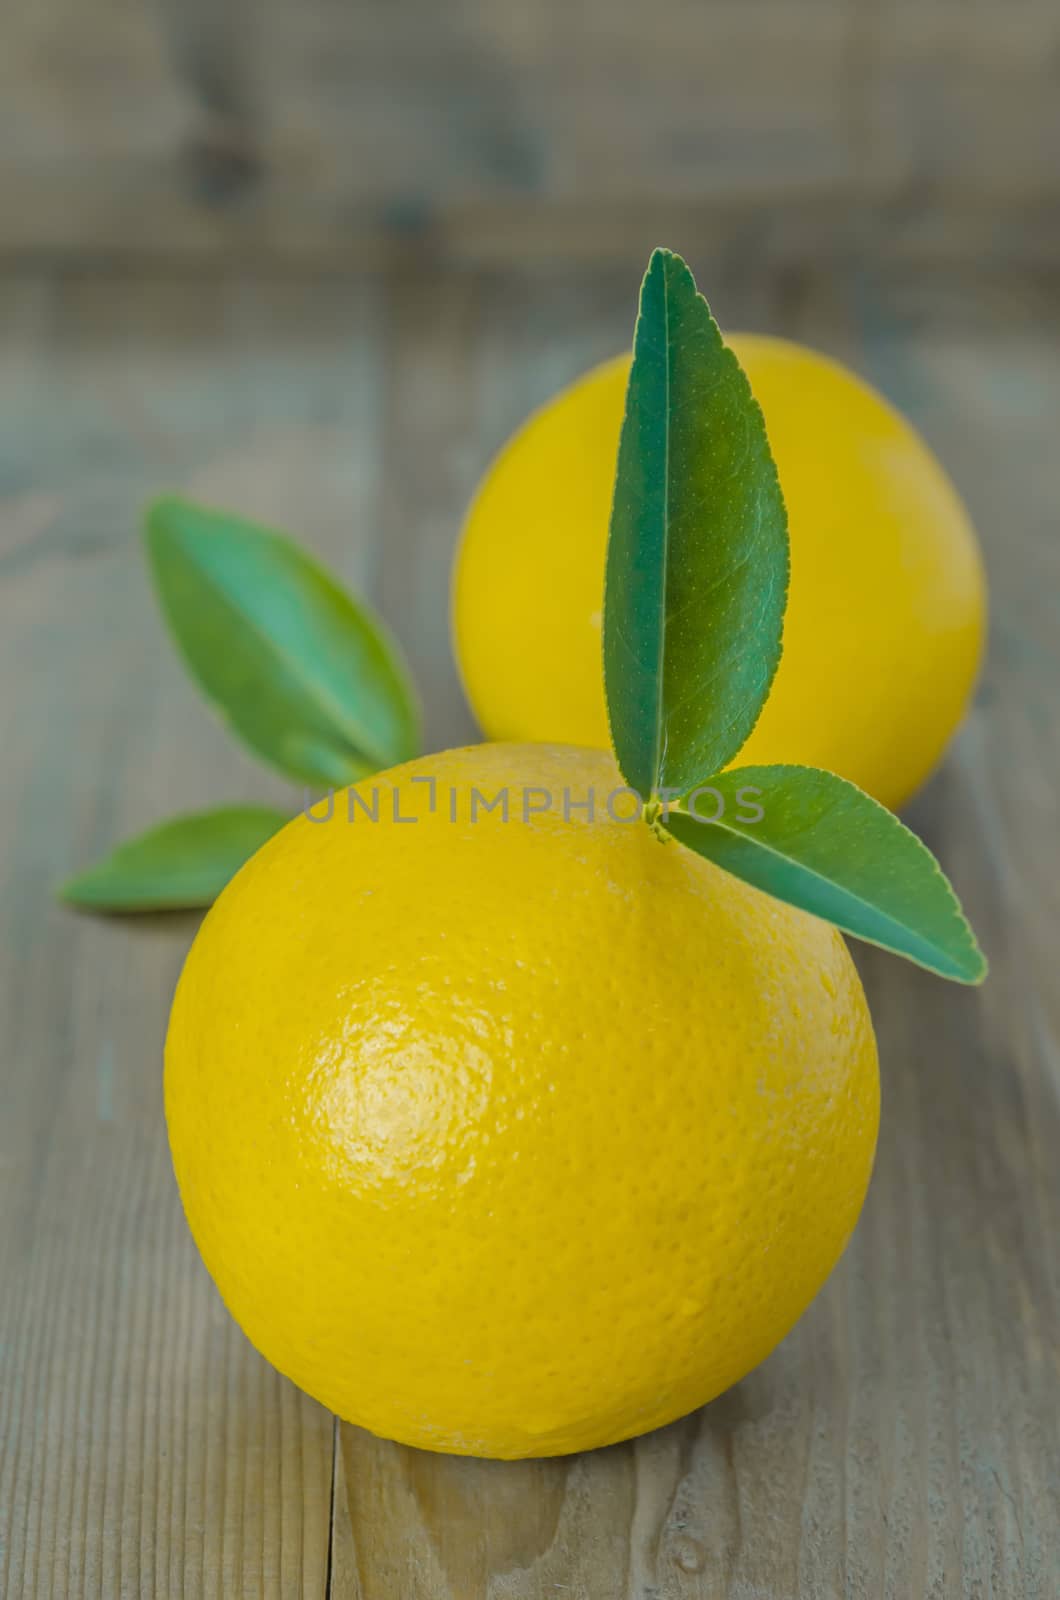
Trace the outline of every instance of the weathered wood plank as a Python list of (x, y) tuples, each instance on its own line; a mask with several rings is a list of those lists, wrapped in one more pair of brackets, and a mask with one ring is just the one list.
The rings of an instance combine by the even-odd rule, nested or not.
[(468, 261), (582, 253), (683, 216), (685, 241), (761, 233), (779, 261), (818, 261), (863, 243), (876, 258), (912, 254), (948, 259), (1056, 260), (1060, 189), (1060, 16), (1047, 0), (1003, 6), (948, 0), (874, 7), (857, 0), (714, 0), (710, 6), (663, 0), (648, 9), (629, 0), (466, 0), (444, 7), (418, 0), (400, 6), (240, 0), (164, 0), (155, 7), (127, 0), (42, 0), (32, 7), (8, 6), (0, 68), (0, 258), (44, 254), (162, 259), (325, 262), (418, 247)]

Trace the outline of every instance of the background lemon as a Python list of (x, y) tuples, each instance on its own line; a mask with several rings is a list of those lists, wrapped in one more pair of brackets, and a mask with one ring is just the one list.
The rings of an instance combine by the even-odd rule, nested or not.
[[(763, 410), (789, 513), (792, 568), (783, 657), (768, 703), (740, 758), (747, 763), (786, 761), (822, 766), (849, 778), (892, 807), (899, 805), (934, 767), (963, 712), (976, 675), (984, 629), (984, 584), (974, 533), (946, 473), (910, 425), (873, 390), (834, 361), (784, 340), (734, 334), (727, 338), (744, 367)], [(480, 724), (490, 738), (607, 745), (600, 637), (606, 534), (629, 360), (624, 356), (593, 371), (535, 414), (506, 446), (487, 473), (468, 516), (454, 573), (453, 610), (455, 644), (466, 690)]]
[[(830, 926), (766, 897), (642, 825), (607, 820), (605, 802), (620, 781), (609, 755), (570, 748), (493, 746), (429, 757), (357, 786), (367, 805), (376, 787), (381, 819), (346, 821), (342, 794), (330, 823), (296, 819), (245, 866), (206, 918), (177, 989), (166, 1053), (166, 1109), (174, 1162), (189, 1223), (227, 1305), (252, 1340), (285, 1373), (339, 1414), (381, 1434), (433, 1449), (511, 1457), (572, 1451), (628, 1437), (695, 1408), (759, 1362), (794, 1322), (833, 1266), (856, 1220), (870, 1172), (879, 1112), (875, 1044), (859, 980), (842, 939)], [(472, 785), (490, 800), (507, 786), (510, 810), (470, 815)], [(520, 820), (524, 794), (552, 810)], [(593, 790), (600, 821), (575, 808)]]

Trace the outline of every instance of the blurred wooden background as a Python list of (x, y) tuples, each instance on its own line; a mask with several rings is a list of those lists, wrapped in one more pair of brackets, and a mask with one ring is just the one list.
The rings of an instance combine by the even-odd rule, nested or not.
[[(1055, 1600), (1060, 1546), (1060, 995), (1056, 982), (1060, 768), (1060, 543), (1060, 12), (1051, 0), (370, 0), (37, 0), (5, 3), (0, 32), (0, 1597), (243, 1600)], [(154, 612), (135, 539), (139, 506), (167, 486), (288, 526), (382, 610), (406, 647), (425, 697), (429, 748), (474, 738), (448, 651), (445, 585), (462, 512), (489, 453), (553, 389), (628, 342), (647, 250), (662, 241), (686, 253), (725, 324), (784, 333), (830, 351), (874, 380), (923, 430), (961, 486), (982, 535), (993, 595), (991, 651), (972, 716), (912, 818), (958, 882), (994, 967), (982, 992), (958, 992), (874, 951), (858, 952), (880, 1038), (885, 1115), (867, 1209), (846, 1257), (808, 1314), (768, 1362), (715, 1404), (651, 1437), (585, 1458), (509, 1466), (421, 1456), (341, 1426), (264, 1364), (227, 1317), (185, 1230), (161, 1116), (161, 1047), (169, 998), (195, 919), (90, 920), (57, 907), (52, 886), (121, 838), (173, 812), (240, 798), (298, 803), (228, 741), (185, 680)]]
[(408, 245), (460, 260), (644, 254), (644, 232), (734, 244), (776, 260), (817, 260), (833, 252), (942, 261), (1055, 262), (1060, 251), (1060, 11), (1053, 0), (444, 0), (5, 0), (0, 68), (0, 258), (70, 257), (320, 263)]

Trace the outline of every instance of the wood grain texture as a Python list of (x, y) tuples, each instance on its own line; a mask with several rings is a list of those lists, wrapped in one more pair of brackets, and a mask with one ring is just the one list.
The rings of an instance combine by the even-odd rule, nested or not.
[[(0, 1593), (13, 1596), (323, 1595), (326, 1573), (333, 1444), (332, 1421), (258, 1360), (224, 1313), (183, 1226), (162, 1128), (160, 1052), (169, 997), (195, 921), (180, 916), (129, 922), (81, 918), (51, 903), (55, 882), (118, 838), (173, 811), (236, 797), (298, 802), (243, 758), (188, 688), (155, 616), (136, 544), (137, 509), (149, 490), (165, 482), (291, 524), (352, 580), (371, 587), (379, 509), (377, 296), (370, 287), (322, 297), (318, 288), (258, 294), (252, 287), (118, 284), (90, 281), (5, 284), (0, 332), (0, 564), (4, 753), (0, 1173)], [(273, 318), (298, 329), (297, 338), (272, 340)]]
[(759, 235), (778, 261), (817, 261), (870, 239), (874, 256), (1057, 260), (1060, 201), (1060, 16), (1050, 0), (923, 0), (876, 6), (863, 0), (658, 0), (650, 7), (627, 0), (458, 0), (453, 4), (263, 0), (43, 0), (5, 7), (0, 74), (0, 255), (318, 263), (406, 253), (410, 241), (450, 258), (518, 260), (622, 245), (639, 259), (643, 230), (684, 218), (684, 243)]
[(232, 1326), (197, 1260), (178, 1208), (160, 1113), (160, 1047), (170, 992), (194, 923), (181, 917), (130, 923), (79, 918), (50, 904), (50, 885), (123, 835), (177, 808), (241, 798), (297, 802), (238, 752), (199, 704), (157, 628), (132, 531), (141, 499), (167, 485), (291, 526), (380, 606), (403, 640), (425, 690), (431, 747), (472, 737), (447, 649), (444, 581), (464, 503), (481, 466), (515, 423), (560, 383), (627, 341), (637, 270), (408, 272), (386, 282), (35, 276), (7, 279), (0, 302), (0, 714), (3, 772), (0, 883), (0, 1594), (6, 1596), (331, 1596), (364, 1600), (808, 1600), (876, 1596), (1051, 1600), (1058, 1588), (1060, 1419), (1060, 1003), (1055, 982), (1060, 649), (1056, 631), (1060, 308), (1048, 279), (881, 272), (782, 274), (720, 241), (693, 261), (726, 323), (788, 332), (852, 360), (917, 420), (959, 480), (983, 535), (994, 597), (993, 648), (973, 714), (913, 818), (958, 882), (994, 967), (982, 992), (957, 991), (874, 951), (860, 956), (880, 1039), (885, 1104), (878, 1164), (864, 1218), (838, 1271), (797, 1329), (758, 1371), (701, 1413), (635, 1443), (567, 1461), (497, 1464), (419, 1455), (334, 1422), (270, 1371)]

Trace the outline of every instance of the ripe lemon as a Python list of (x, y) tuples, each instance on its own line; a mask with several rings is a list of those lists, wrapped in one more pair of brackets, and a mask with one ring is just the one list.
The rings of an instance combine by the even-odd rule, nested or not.
[[(966, 706), (977, 672), (984, 631), (984, 581), (975, 536), (958, 496), (937, 460), (911, 426), (871, 388), (831, 359), (786, 341), (749, 334), (728, 337), (762, 407), (789, 514), (792, 576), (781, 665), (762, 716), (739, 759), (745, 763), (796, 762), (833, 769), (895, 808), (915, 790), (937, 763)], [(453, 577), (454, 643), (469, 700), (488, 738), (607, 745), (600, 637), (606, 537), (629, 359), (623, 356), (589, 373), (533, 416), (504, 448), (485, 476), (468, 515)]]
[(174, 1164), (190, 1227), (231, 1313), (276, 1366), (331, 1409), (378, 1434), (430, 1449), (504, 1457), (568, 1452), (620, 1440), (694, 1409), (759, 1363), (796, 1320), (834, 1265), (856, 1220), (869, 1176), (879, 1116), (875, 1043), (862, 991), (843, 938), (828, 924), (774, 901), (634, 820), (610, 756), (566, 747), (492, 745), (425, 758), (358, 785), (326, 822), (297, 818), (246, 865), (207, 916), (178, 985), (166, 1050), (166, 1109)]

